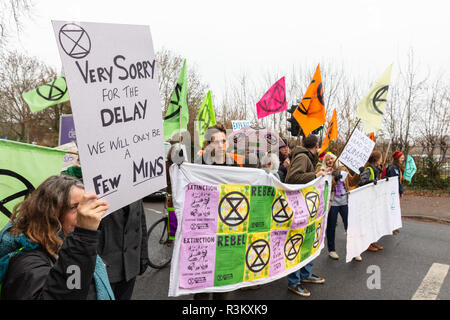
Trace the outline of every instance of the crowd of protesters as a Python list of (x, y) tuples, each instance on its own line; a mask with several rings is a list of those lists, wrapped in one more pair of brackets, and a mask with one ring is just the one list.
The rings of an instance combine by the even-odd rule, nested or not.
[[(143, 202), (139, 200), (122, 208), (102, 219), (102, 215), (108, 210), (108, 204), (103, 200), (99, 200), (95, 194), (85, 194), (80, 167), (72, 167), (61, 175), (48, 178), (20, 204), (16, 206), (9, 223), (0, 233), (0, 281), (1, 299), (18, 299), (127, 300), (131, 299), (137, 275), (143, 274), (148, 266), (147, 230)], [(338, 214), (341, 218), (346, 232), (348, 224), (348, 192), (353, 189), (379, 180), (382, 173), (382, 153), (376, 150), (372, 152), (365, 167), (360, 169), (360, 173), (353, 174), (337, 160), (335, 155), (327, 151), (321, 160), (317, 154), (319, 147), (319, 138), (312, 134), (302, 140), (302, 145), (291, 146), (283, 139), (277, 152), (268, 152), (263, 155), (247, 151), (242, 155), (227, 152), (229, 145), (225, 128), (222, 124), (217, 124), (206, 131), (204, 148), (195, 156), (194, 162), (209, 165), (261, 168), (284, 183), (295, 184), (305, 184), (327, 174), (332, 175), (332, 186), (326, 235), (329, 258), (339, 260), (335, 244), (335, 236)], [(324, 278), (311, 272), (315, 262), (311, 262), (287, 276), (287, 289), (301, 296), (310, 296), (311, 292), (301, 285), (307, 283), (321, 284), (325, 282)], [(393, 153), (393, 163), (385, 170), (388, 177), (399, 176), (399, 192), (402, 196), (404, 156), (399, 150)], [(166, 169), (173, 163), (179, 163), (181, 147), (175, 143), (169, 151)], [(227, 299), (229, 293), (200, 293), (194, 295), (194, 300), (213, 299)], [(372, 243), (367, 250), (375, 252), (384, 249), (378, 243)], [(170, 178), (167, 190), (170, 194)], [(362, 261), (360, 256), (354, 260)]]

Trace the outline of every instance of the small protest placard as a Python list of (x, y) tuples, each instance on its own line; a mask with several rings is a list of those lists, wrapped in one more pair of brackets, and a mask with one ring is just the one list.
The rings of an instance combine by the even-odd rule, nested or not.
[(62, 145), (67, 144), (71, 142), (75, 142), (76, 144), (76, 134), (73, 120), (73, 116), (70, 114), (64, 114), (60, 116), (59, 142), (59, 145)]
[(359, 174), (359, 168), (365, 165), (375, 145), (373, 141), (363, 133), (357, 129), (355, 129), (347, 144), (338, 159), (341, 162), (354, 172)]
[(56, 21), (52, 21), (58, 47), (65, 74), (71, 102), (85, 190), (96, 194), (107, 201), (110, 208), (105, 216), (118, 209), (166, 186), (162, 120), (155, 57), (149, 26)]
[(250, 125), (250, 121), (244, 120), (234, 120), (230, 121), (232, 122), (233, 131), (235, 131), (243, 128)]

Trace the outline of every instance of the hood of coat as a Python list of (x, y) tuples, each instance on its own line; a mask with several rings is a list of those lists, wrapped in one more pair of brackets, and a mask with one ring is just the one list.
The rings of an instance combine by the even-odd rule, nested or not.
[(308, 157), (311, 161), (314, 166), (316, 166), (317, 162), (319, 161), (319, 157), (310, 152), (309, 150), (302, 146), (298, 146), (294, 148), (292, 152), (292, 159), (293, 159), (298, 155), (302, 153), (307, 155)]
[(13, 224), (9, 223), (0, 231), (0, 282), (2, 281), (7, 269), (10, 259), (15, 255), (21, 252), (22, 250), (27, 251), (33, 250), (39, 247), (39, 245), (29, 240), (24, 234), (14, 235), (10, 234), (9, 231)]

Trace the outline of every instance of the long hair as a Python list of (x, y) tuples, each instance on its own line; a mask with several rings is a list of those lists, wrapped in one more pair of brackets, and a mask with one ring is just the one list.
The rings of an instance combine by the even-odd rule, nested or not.
[(394, 158), (392, 162), (395, 166), (396, 165), (399, 170), (404, 171), (405, 164), (405, 160), (401, 165), (399, 160), (400, 158), (399, 156), (398, 158)]
[(369, 157), (369, 158), (365, 166), (365, 168), (371, 164), (372, 165), (373, 165), (377, 162), (382, 158), (382, 153), (380, 151), (374, 150)]
[(48, 178), (22, 202), (15, 206), (11, 219), (13, 226), (11, 230), (11, 234), (18, 234), (23, 233), (32, 241), (37, 243), (43, 247), (50, 255), (56, 255), (62, 244), (62, 240), (57, 235), (61, 228), (61, 221), (65, 213), (69, 212), (70, 206), (70, 192), (73, 187), (84, 188), (83, 184), (78, 180), (72, 177), (64, 175), (58, 176), (55, 175)]

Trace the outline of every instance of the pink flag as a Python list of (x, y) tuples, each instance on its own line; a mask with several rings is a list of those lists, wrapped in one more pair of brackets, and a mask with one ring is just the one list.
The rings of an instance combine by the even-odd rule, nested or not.
[(280, 78), (266, 93), (256, 105), (257, 107), (257, 115), (259, 119), (267, 116), (272, 114), (287, 110), (286, 96), (285, 89), (285, 77)]

